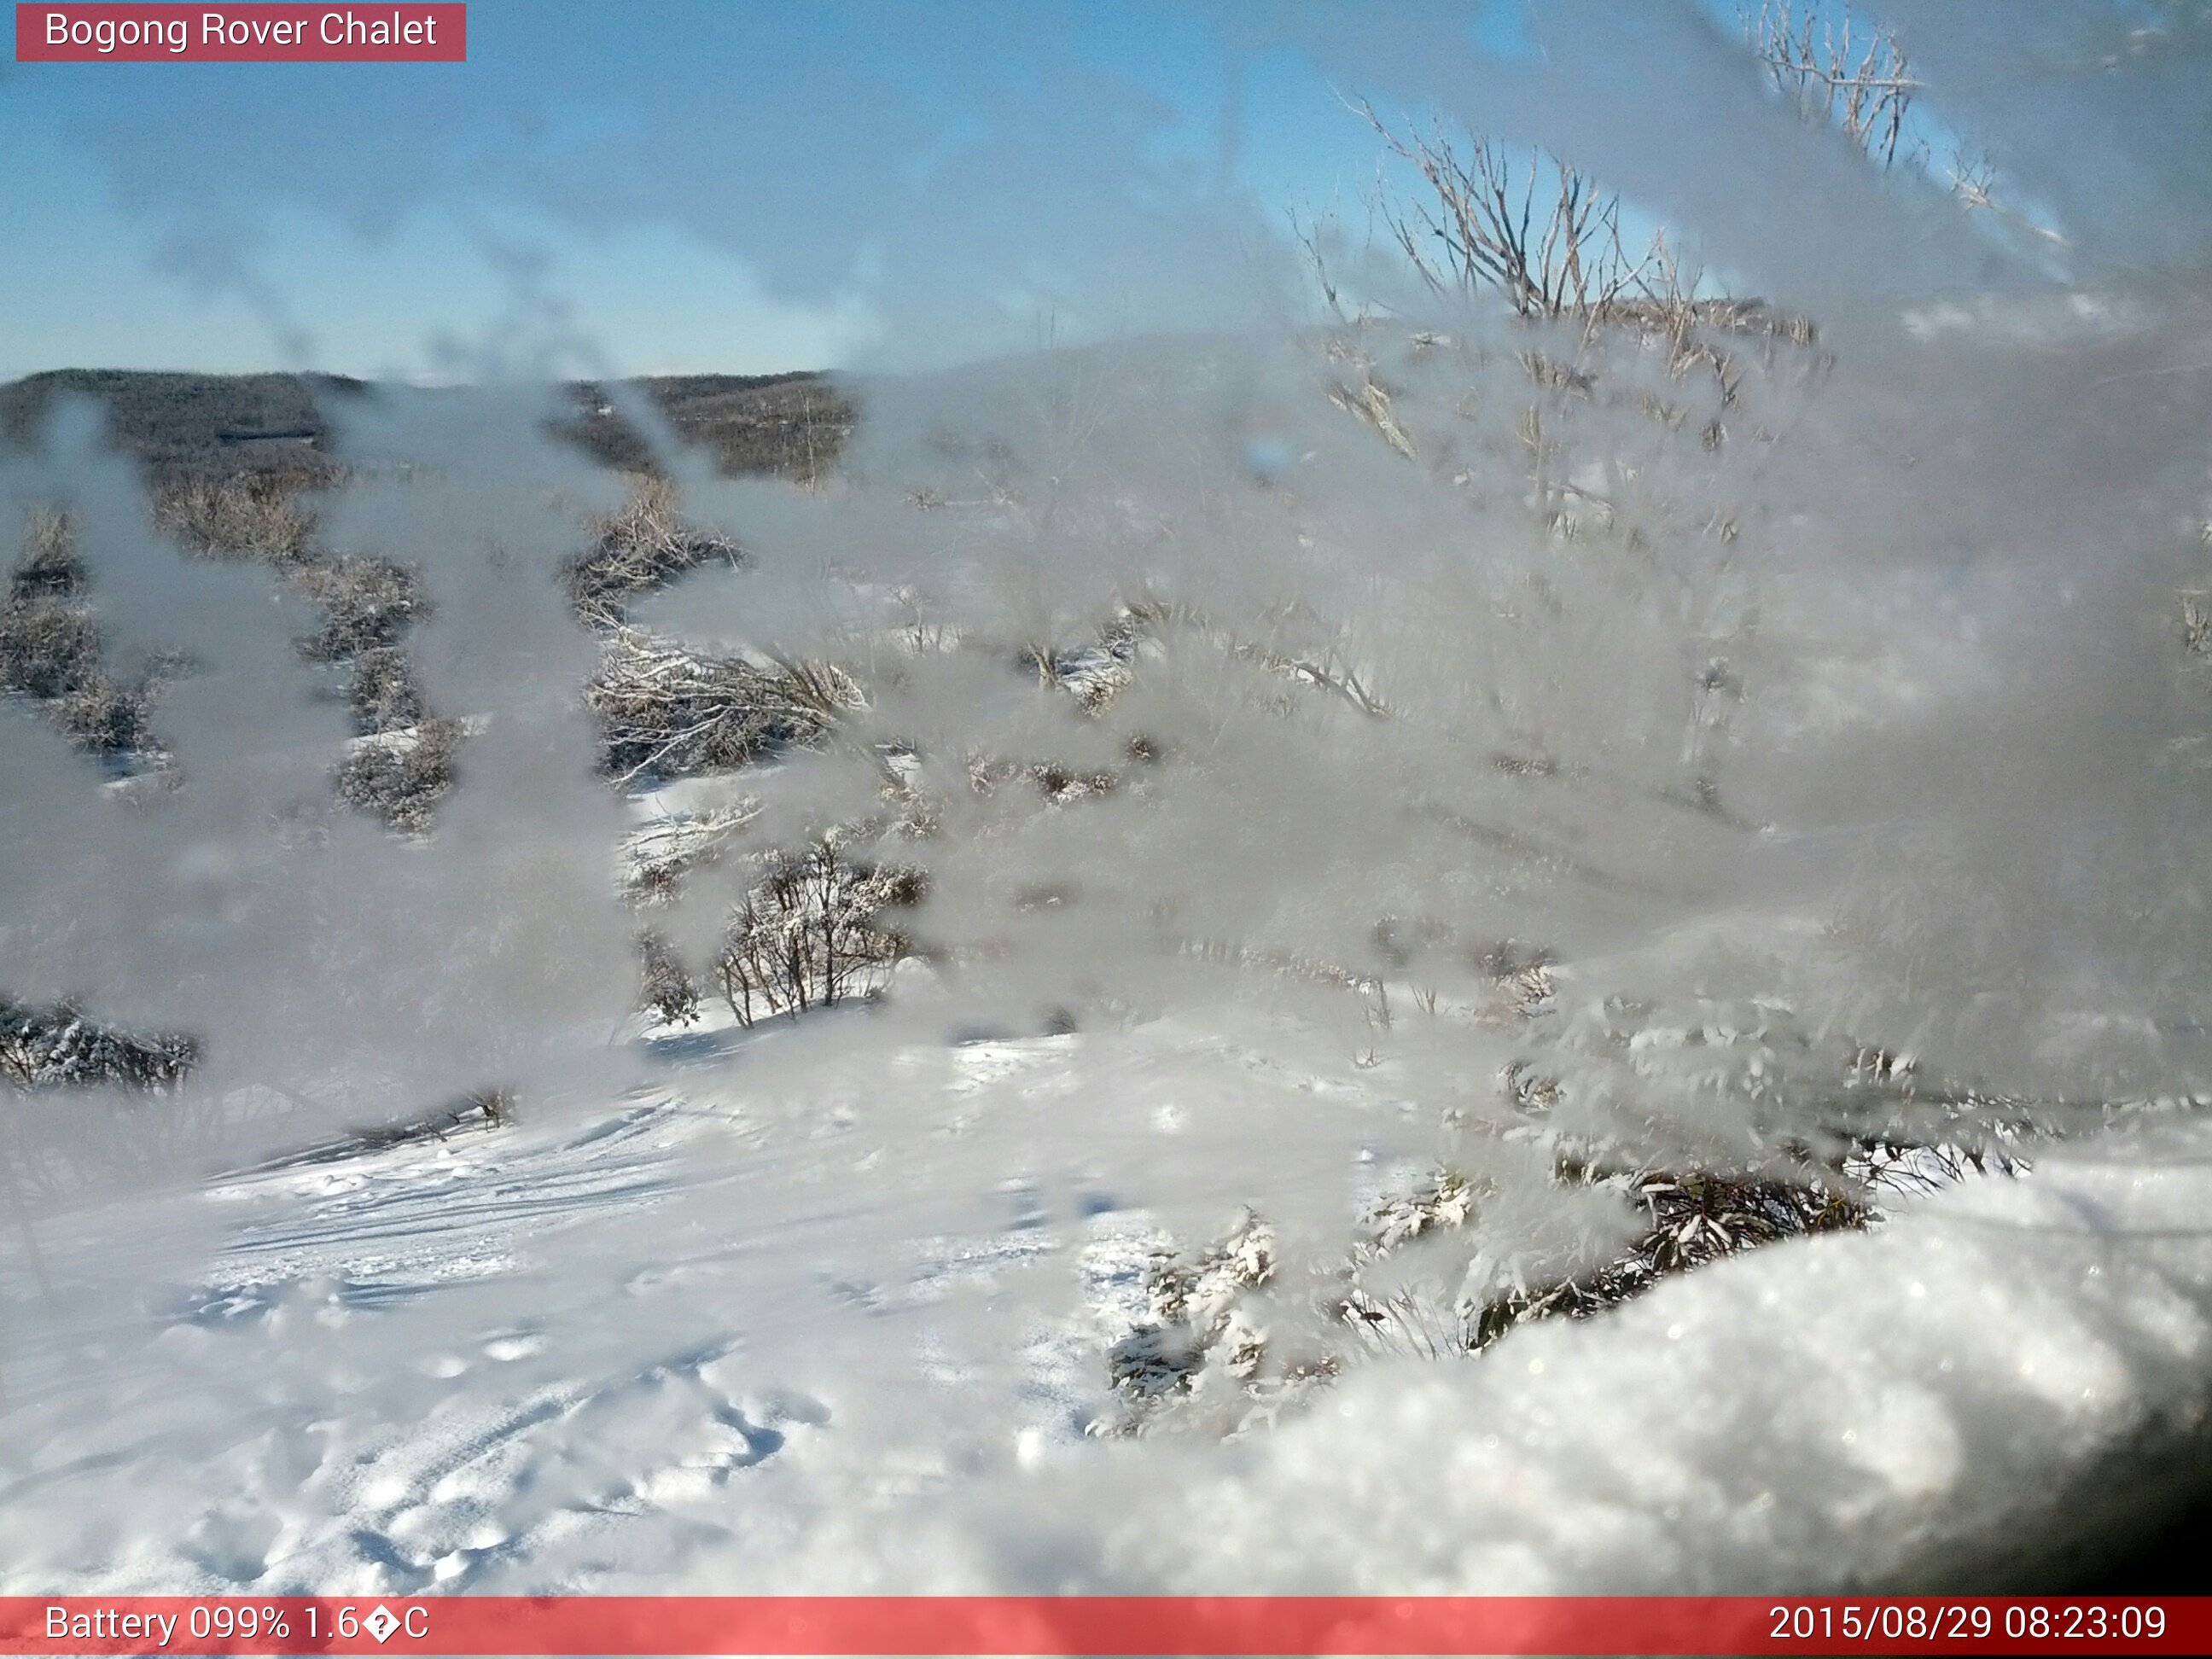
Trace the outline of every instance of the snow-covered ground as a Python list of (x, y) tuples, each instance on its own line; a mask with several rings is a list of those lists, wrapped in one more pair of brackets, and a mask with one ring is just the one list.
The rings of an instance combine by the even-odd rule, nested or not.
[[(1085, 1176), (1091, 1133), (1176, 1139), (1208, 1116), (1167, 1112), (1148, 1084), (1234, 1073), (1249, 1057), (1161, 1028), (1132, 1036), (1012, 1039), (906, 1054), (946, 1086), (896, 1097), (867, 1085), (877, 1055), (786, 1106), (701, 1060), (781, 1032), (665, 1040), (665, 1082), (592, 1113), (236, 1175), (161, 1202), (118, 1201), (40, 1221), (44, 1291), (15, 1234), (0, 1256), (9, 1416), (0, 1472), (0, 1590), (381, 1592), (587, 1589), (1590, 1590), (2048, 1583), (2185, 1498), (2212, 1401), (2212, 1133), (2174, 1125), (2075, 1144), (2020, 1179), (1984, 1178), (1917, 1200), (1878, 1231), (1794, 1241), (1701, 1270), (1598, 1320), (1528, 1325), (1475, 1358), (1373, 1364), (1315, 1394), (1271, 1430), (1233, 1439), (1085, 1437), (1106, 1401), (1103, 1349), (1129, 1322), (1158, 1218)], [(1318, 1117), (1388, 1121), (1380, 1097), (1318, 1102)]]
[[(436, 705), (477, 718), (426, 833), (402, 838), (329, 807), (325, 709), (258, 590), (218, 592), (193, 619), (210, 672), (165, 702), (177, 786), (137, 810), (100, 794), (58, 741), (0, 725), (8, 970), (125, 1025), (204, 1038), (195, 1075), (161, 1096), (27, 1089), (4, 1126), (62, 1172), (0, 1231), (0, 1589), (350, 1594), (578, 1590), (1482, 1591), (2051, 1586), (2196, 1497), (2212, 1390), (2212, 1127), (2205, 1123), (2203, 655), (2185, 631), (2202, 462), (2161, 464), (2158, 513), (2057, 483), (2051, 461), (2133, 408), (2075, 400), (2079, 368), (2031, 364), (2049, 422), (2002, 477), (1974, 469), (2014, 440), (2002, 376), (1937, 339), (1892, 385), (1794, 356), (1733, 392), (1620, 344), (1614, 403), (1552, 386), (1547, 442), (1607, 460), (1614, 505), (1528, 513), (1522, 356), (1371, 331), (1347, 339), (1126, 349), (872, 388), (882, 431), (834, 489), (696, 482), (693, 509), (749, 550), (635, 605), (658, 662), (769, 639), (785, 697), (847, 686), (770, 744), (764, 724), (703, 778), (619, 798), (578, 696), (604, 655), (563, 595), (577, 538), (534, 408), (486, 407), (483, 453), (392, 415), (394, 453), (447, 455), (443, 473), (395, 468), (332, 505), (330, 544), (420, 550), (435, 609), (409, 637)], [(1391, 1358), (1340, 1318), (1373, 1206), (1447, 1173), (1480, 1200), (1383, 1264), (1449, 1324), (1608, 1265), (1649, 1226), (1623, 1182), (1643, 1176), (1835, 1202), (1781, 1232), (1863, 1218), (1807, 1171), (1977, 1129), (2030, 1139), (2033, 1169), (1898, 1194), (1879, 1228), (1792, 1237), (1698, 1268), (1586, 1321), (1530, 1320), (1475, 1354)], [(1166, 1331), (1158, 1253), (1215, 1248), (1249, 1206), (1281, 1268), (1213, 1327)], [(85, 538), (111, 550), (149, 642), (208, 568), (149, 540), (123, 479)], [(1131, 1401), (1114, 1377), (1211, 1341), (1188, 1412)], [(1281, 411), (1295, 464), (1255, 481), (1222, 441)], [(1634, 389), (1728, 407), (1739, 438), (1702, 441)], [(686, 976), (642, 1026), (637, 959), (654, 941)], [(328, 1144), (347, 1124), (416, 1121), (446, 1136)], [(519, 1121), (462, 1122), (451, 1105), (511, 1091)], [(175, 1123), (178, 1156), (150, 1177), (138, 1136)], [(1913, 398), (1912, 453), (1868, 456)], [(250, 1142), (263, 1162), (210, 1175), (192, 1158)]]

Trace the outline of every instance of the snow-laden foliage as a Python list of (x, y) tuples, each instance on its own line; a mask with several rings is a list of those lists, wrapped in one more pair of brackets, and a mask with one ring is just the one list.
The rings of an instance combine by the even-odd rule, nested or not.
[(1588, 1206), (1591, 1238), (1606, 1240), (1604, 1210), (1630, 1218), (1608, 1243), (1577, 1243), (1554, 1223), (1549, 1239), (1514, 1182), (1530, 1166), (1496, 1148), (1431, 1170), (1379, 1199), (1363, 1218), (1358, 1237), (1335, 1266), (1310, 1262), (1310, 1281), (1286, 1301), (1289, 1287), (1277, 1277), (1277, 1239), (1263, 1218), (1247, 1211), (1222, 1238), (1191, 1257), (1163, 1247), (1153, 1256), (1146, 1278), (1146, 1316), (1107, 1354), (1109, 1377), (1123, 1404), (1093, 1432), (1127, 1433), (1163, 1428), (1241, 1432), (1270, 1423), (1346, 1367), (1378, 1358), (1465, 1359), (1480, 1353), (1529, 1319), (1588, 1317), (1634, 1298), (1669, 1277), (1786, 1239), (1877, 1226), (1896, 1206), (1981, 1175), (2015, 1176), (2028, 1169), (2036, 1116), (2018, 1103), (1936, 1091), (1940, 1104), (1909, 1132), (1894, 1118), (1878, 1138), (1854, 1134), (1855, 1090), (1916, 1092), (1910, 1062), (1862, 1050), (1838, 1083), (1836, 1127), (1792, 1156), (1753, 1166), (1638, 1168), (1617, 1147), (1599, 1147), (1553, 1133), (1540, 1119), (1503, 1131), (1520, 1150), (1549, 1158), (1553, 1186)]
[(105, 1028), (68, 1005), (41, 1008), (0, 1000), (0, 1077), (21, 1091), (112, 1085), (149, 1093), (174, 1089), (197, 1059), (197, 1043), (188, 1036), (175, 1034), (141, 1035)]
[(1125, 1403), (1118, 1414), (1093, 1421), (1089, 1431), (1108, 1437), (1135, 1432), (1165, 1421), (1243, 1426), (1306, 1380), (1270, 1354), (1265, 1317), (1257, 1296), (1276, 1279), (1276, 1238), (1266, 1223), (1248, 1210), (1221, 1239), (1188, 1261), (1165, 1251), (1156, 1254), (1146, 1277), (1144, 1322), (1114, 1343), (1107, 1356), (1111, 1382)]

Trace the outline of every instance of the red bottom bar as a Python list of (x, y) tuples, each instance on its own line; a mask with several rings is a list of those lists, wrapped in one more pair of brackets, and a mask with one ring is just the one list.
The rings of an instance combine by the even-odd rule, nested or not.
[(2096, 1598), (1401, 1597), (634, 1597), (230, 1598), (0, 1598), (0, 1654), (95, 1655), (1660, 1655), (2082, 1653), (2202, 1653), (2212, 1651), (2212, 1597)]

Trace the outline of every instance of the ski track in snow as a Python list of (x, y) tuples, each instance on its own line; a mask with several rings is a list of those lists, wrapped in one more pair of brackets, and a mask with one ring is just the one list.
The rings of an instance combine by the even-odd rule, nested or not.
[(657, 1200), (668, 1188), (674, 1101), (665, 1099), (627, 1108), (605, 1122), (566, 1139), (513, 1149), (495, 1133), (476, 1129), (392, 1151), (264, 1171), (218, 1182), (209, 1190), (210, 1200), (276, 1212), (251, 1219), (234, 1231), (208, 1276), (193, 1318), (225, 1318), (264, 1310), (276, 1287), (313, 1277), (333, 1279), (346, 1305), (368, 1306), (453, 1279), (486, 1277), (515, 1270), (525, 1239)]
[[(527, 1124), (340, 1155), (319, 1154), (215, 1180), (191, 1200), (217, 1227), (211, 1255), (182, 1285), (170, 1270), (136, 1322), (52, 1316), (2, 1351), (9, 1411), (0, 1418), (0, 1589), (398, 1594), (543, 1579), (536, 1564), (565, 1559), (562, 1582), (589, 1584), (627, 1559), (614, 1544), (629, 1527), (650, 1560), (661, 1523), (720, 1531), (708, 1519), (737, 1480), (828, 1432), (831, 1410), (802, 1388), (757, 1387), (742, 1340), (725, 1331), (666, 1351), (625, 1352), (580, 1374), (561, 1339), (594, 1322), (590, 1305), (550, 1305), (533, 1317), (501, 1316), (504, 1288), (525, 1285), (564, 1243), (590, 1261), (600, 1233), (702, 1188), (687, 1162), (714, 1139), (756, 1149), (768, 1138), (723, 1106), (694, 1104), (672, 1088), (621, 1103), (599, 1121), (559, 1130)], [(1111, 1241), (1146, 1231), (1143, 1218), (1109, 1212), (1059, 1227), (1034, 1182), (1002, 1182), (988, 1231), (921, 1237), (897, 1279), (817, 1274), (820, 1302), (867, 1317), (918, 1314), (1069, 1253), (1071, 1238), (1105, 1240), (1115, 1265), (1085, 1279), (1127, 1286), (1145, 1254)], [(1101, 1336), (1091, 1317), (1031, 1320), (1008, 1380), (1018, 1452), (1077, 1442), (1099, 1400)], [(690, 1306), (726, 1293), (732, 1265), (755, 1246), (740, 1231), (726, 1240), (657, 1237), (653, 1253), (605, 1259), (605, 1287), (635, 1310)], [(110, 1206), (61, 1218), (44, 1242), (50, 1262), (129, 1259), (144, 1231)], [(872, 1360), (942, 1392), (975, 1379), (925, 1330), (907, 1329)], [(865, 1454), (832, 1477), (877, 1493), (932, 1489), (942, 1472), (927, 1450), (912, 1458)], [(1051, 1060), (1017, 1044), (979, 1044), (956, 1055), (955, 1100)], [(13, 1253), (0, 1253), (0, 1297), (27, 1309), (40, 1298)], [(708, 1178), (741, 1204), (745, 1183), (725, 1167)], [(72, 1305), (70, 1275), (58, 1274), (55, 1304)], [(819, 1124), (786, 1139), (818, 1141)], [(653, 1343), (653, 1317), (632, 1327)]]

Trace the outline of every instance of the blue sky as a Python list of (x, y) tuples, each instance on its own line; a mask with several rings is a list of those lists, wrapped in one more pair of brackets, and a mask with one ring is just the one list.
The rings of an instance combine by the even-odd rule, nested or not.
[[(0, 76), (0, 214), (12, 228), (0, 283), (0, 375), (81, 363), (234, 370), (295, 366), (430, 378), (528, 371), (756, 371), (874, 361), (918, 362), (1139, 326), (1204, 325), (1245, 301), (1252, 240), (1293, 206), (1357, 205), (1376, 165), (1375, 145), (1273, 8), (1111, 3), (580, 3), (472, 0), (465, 65), (9, 64)], [(1511, 46), (1511, 8), (1443, 7), (1454, 35)]]
[[(933, 365), (1040, 343), (1244, 322), (1311, 301), (1284, 278), (1285, 213), (1329, 213), (1358, 242), (1381, 147), (1342, 100), (1363, 95), (1571, 155), (1650, 221), (1696, 232), (1709, 266), (1812, 310), (1821, 295), (1985, 276), (1991, 246), (1933, 220), (1901, 243), (1864, 159), (1806, 132), (1748, 62), (1734, 0), (471, 0), (465, 65), (0, 64), (0, 220), (10, 228), (0, 286), (0, 377), (65, 365), (322, 370), (425, 379)], [(1922, 7), (1917, 38), (1977, 64), (2024, 26), (2018, 11)]]

